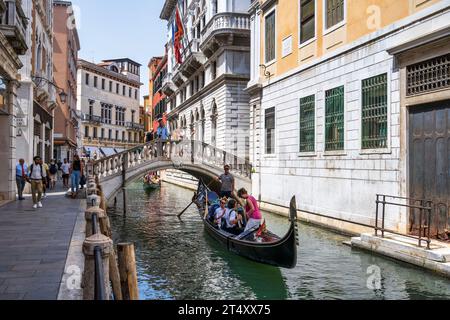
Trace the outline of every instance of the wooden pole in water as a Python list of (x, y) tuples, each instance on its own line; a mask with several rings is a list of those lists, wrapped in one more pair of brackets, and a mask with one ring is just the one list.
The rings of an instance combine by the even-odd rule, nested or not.
[(135, 258), (134, 245), (131, 243), (122, 243), (117, 245), (118, 254), (119, 270), (121, 285), (122, 292), (122, 296), (124, 300), (139, 300), (139, 293), (137, 281), (137, 275)]
[(120, 276), (118, 265), (116, 252), (113, 245), (109, 259), (109, 271), (110, 279), (115, 300), (123, 300), (121, 285)]

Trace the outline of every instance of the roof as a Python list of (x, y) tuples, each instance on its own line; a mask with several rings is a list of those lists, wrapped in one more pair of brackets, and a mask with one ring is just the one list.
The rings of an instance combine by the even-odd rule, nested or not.
[(139, 81), (135, 81), (120, 73), (114, 72), (109, 70), (103, 66), (92, 63), (82, 59), (78, 59), (77, 64), (78, 69), (87, 69), (116, 79), (122, 82), (130, 84), (135, 86), (139, 87), (143, 84)]
[(139, 66), (143, 66), (142, 65), (135, 61), (129, 58), (122, 58), (118, 59), (114, 59), (102, 60), (104, 62), (121, 62), (125, 61), (130, 62)]

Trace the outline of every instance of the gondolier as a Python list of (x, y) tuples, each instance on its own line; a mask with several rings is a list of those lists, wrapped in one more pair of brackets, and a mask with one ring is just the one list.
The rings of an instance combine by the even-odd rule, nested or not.
[(224, 197), (231, 198), (234, 190), (234, 178), (232, 174), (230, 172), (230, 166), (225, 164), (224, 169), (224, 174), (220, 175), (217, 180), (221, 183), (220, 196), (220, 197)]

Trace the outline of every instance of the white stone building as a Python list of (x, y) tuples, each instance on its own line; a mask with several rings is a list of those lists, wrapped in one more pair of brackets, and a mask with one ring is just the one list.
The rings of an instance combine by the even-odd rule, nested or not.
[[(260, 67), (262, 57), (264, 30), (258, 21), (272, 10), (277, 10), (275, 1), (268, 1), (275, 9), (268, 8), (261, 10), (258, 0), (252, 5), (252, 76), (247, 90), (251, 96), (252, 123), (250, 156), (256, 172), (253, 176), (253, 192), (262, 202), (264, 208), (285, 211), (293, 194), (305, 219), (347, 231), (362, 231), (358, 226), (345, 221), (374, 226), (376, 194), (381, 194), (432, 200), (439, 206), (433, 219), (440, 219), (440, 224), (448, 227), (450, 196), (449, 132), (450, 127), (450, 6), (448, 1), (441, 1), (407, 17), (311, 60), (279, 76), (265, 77)], [(386, 107), (385, 129), (379, 131), (385, 138), (372, 142), (362, 130), (362, 106), (372, 86), (377, 89), (377, 105)], [(343, 127), (338, 131), (342, 138), (338, 144), (330, 138), (334, 133), (327, 131), (327, 104), (337, 97), (342, 103)], [(406, 210), (389, 207), (386, 227), (402, 232), (408, 232), (414, 215)], [(312, 134), (310, 141), (301, 135), (302, 111), (308, 106), (312, 106), (311, 127), (302, 134)]]
[(77, 111), (81, 116), (81, 122), (80, 127), (81, 137), (78, 143), (80, 154), (90, 153), (91, 157), (96, 158), (105, 157), (132, 147), (140, 143), (140, 138), (143, 134), (144, 127), (140, 123), (140, 115), (139, 111), (140, 103), (140, 64), (130, 59), (122, 59), (104, 60), (99, 65), (82, 60), (78, 60), (77, 83)]
[[(248, 158), (249, 142), (249, 96), (244, 90), (249, 79), (250, 67), (249, 55), (250, 45), (250, 31), (249, 18), (247, 10), (251, 0), (204, 0), (200, 1), (188, 0), (166, 0), (159, 18), (167, 21), (168, 72), (163, 81), (162, 91), (167, 95), (167, 115), (171, 132), (182, 130), (185, 139), (191, 139), (209, 144), (243, 158)], [(175, 23), (176, 6), (178, 6), (183, 22), (185, 34), (183, 40), (182, 63), (178, 64), (175, 58), (173, 42), (173, 27)], [(181, 185), (195, 185), (187, 175), (170, 171), (167, 176), (174, 178)]]

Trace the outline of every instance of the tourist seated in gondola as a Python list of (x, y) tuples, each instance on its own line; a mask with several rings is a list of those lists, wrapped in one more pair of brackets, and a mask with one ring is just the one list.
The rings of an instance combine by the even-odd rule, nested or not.
[(220, 228), (222, 225), (222, 218), (225, 216), (227, 208), (226, 206), (228, 201), (225, 197), (221, 199), (218, 207), (213, 207), (215, 208), (214, 217), (214, 225)]
[(236, 212), (236, 200), (232, 199), (231, 198), (228, 202), (227, 208), (224, 217), (224, 221), (222, 224), (222, 229), (227, 232), (235, 235), (239, 235), (242, 231), (239, 227), (240, 218), (239, 217)]

